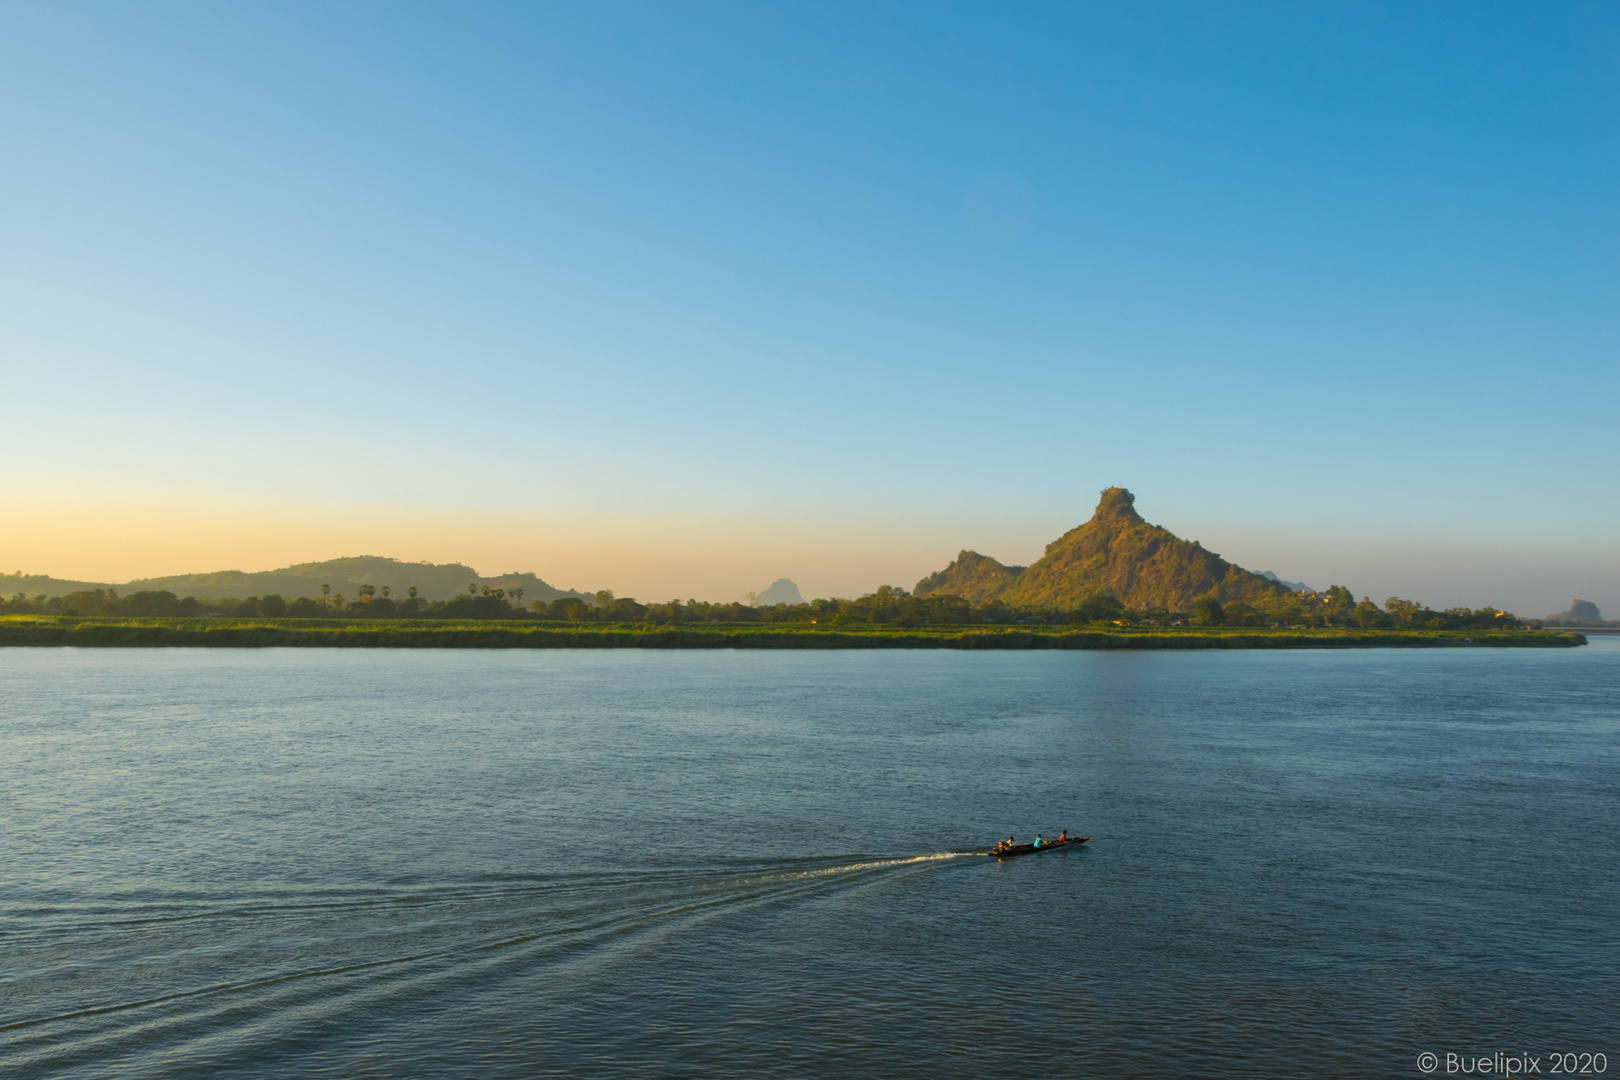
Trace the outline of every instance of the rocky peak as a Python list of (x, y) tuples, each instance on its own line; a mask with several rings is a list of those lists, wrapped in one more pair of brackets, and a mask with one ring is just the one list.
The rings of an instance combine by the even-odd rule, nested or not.
[(1144, 521), (1134, 508), (1134, 495), (1126, 489), (1116, 486), (1111, 486), (1103, 491), (1093, 518), (1094, 521), (1116, 521), (1126, 524), (1138, 524)]

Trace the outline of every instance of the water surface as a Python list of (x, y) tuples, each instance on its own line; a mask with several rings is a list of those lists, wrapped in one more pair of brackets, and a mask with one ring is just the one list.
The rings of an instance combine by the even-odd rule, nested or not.
[[(1234, 653), (680, 652), (0, 649), (0, 1070), (8, 1076), (582, 1076), (964, 1076), (1416, 1075), (1419, 1052), (1605, 1051), (1620, 1072), (1620, 640), (1577, 649)], [(999, 836), (1091, 832), (1087, 847), (1004, 862), (967, 854)]]

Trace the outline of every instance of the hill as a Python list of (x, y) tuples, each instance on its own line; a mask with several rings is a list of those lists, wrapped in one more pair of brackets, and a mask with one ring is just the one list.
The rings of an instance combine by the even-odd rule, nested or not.
[(1213, 597), (1224, 603), (1241, 602), (1253, 604), (1289, 593), (1285, 585), (1234, 565), (1194, 541), (1182, 540), (1165, 528), (1147, 523), (1134, 508), (1134, 495), (1121, 487), (1105, 489), (1093, 518), (1050, 543), (1042, 558), (1027, 568), (1006, 566), (986, 556), (964, 550), (947, 568), (921, 580), (915, 590), (916, 595), (957, 595), (977, 605), (996, 599), (1017, 607), (1070, 609), (1091, 596), (1110, 592), (1129, 608), (1186, 611), (1198, 598)]
[(12, 574), (0, 574), (0, 596), (10, 597), (20, 593), (26, 597), (41, 595), (54, 597), (76, 592), (93, 590), (97, 588), (107, 588), (106, 583), (90, 582), (56, 578), (46, 575), (29, 575), (18, 571)]
[(1292, 592), (1309, 592), (1314, 591), (1304, 583), (1285, 580), (1270, 570), (1258, 572), (1260, 576), (1276, 582), (1286, 587)]
[(913, 591), (916, 596), (941, 595), (958, 596), (975, 605), (982, 605), (999, 597), (1016, 583), (1025, 567), (1003, 565), (991, 557), (963, 549), (946, 568), (920, 580)]
[(1545, 617), (1544, 622), (1551, 625), (1598, 627), (1620, 625), (1620, 622), (1603, 620), (1600, 609), (1592, 602), (1575, 598), (1567, 611)]
[(780, 604), (797, 605), (805, 602), (795, 582), (789, 579), (783, 578), (775, 581), (765, 590), (755, 597), (755, 606), (766, 607)]
[(510, 590), (521, 587), (525, 603), (571, 597), (589, 601), (593, 595), (554, 587), (532, 573), (511, 573), (487, 577), (462, 564), (409, 563), (387, 557), (359, 556), (300, 564), (263, 572), (224, 571), (155, 577), (116, 584), (72, 581), (19, 574), (0, 577), (0, 593), (55, 596), (98, 588), (116, 588), (121, 594), (162, 590), (206, 600), (278, 594), (288, 599), (300, 596), (319, 597), (322, 584), (352, 599), (358, 585), (387, 586), (402, 596), (414, 585), (425, 600), (445, 600), (466, 591), (469, 584)]

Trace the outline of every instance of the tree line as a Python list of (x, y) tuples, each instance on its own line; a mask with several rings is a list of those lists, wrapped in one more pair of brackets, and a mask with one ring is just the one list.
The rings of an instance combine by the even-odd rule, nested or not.
[(1337, 585), (1323, 592), (1288, 593), (1258, 605), (1222, 602), (1212, 597), (1198, 600), (1184, 613), (1158, 607), (1131, 609), (1110, 593), (1097, 594), (1070, 608), (1016, 608), (997, 600), (976, 606), (952, 595), (915, 596), (903, 588), (887, 585), (856, 599), (837, 598), (761, 607), (739, 602), (669, 601), (644, 604), (603, 589), (588, 603), (576, 597), (523, 604), (523, 590), (473, 584), (450, 600), (427, 601), (411, 586), (402, 597), (389, 586), (359, 585), (351, 599), (323, 584), (320, 596), (287, 600), (277, 594), (241, 599), (204, 600), (163, 590), (135, 592), (121, 597), (115, 589), (95, 589), (54, 597), (18, 593), (0, 603), (0, 614), (41, 614), (138, 617), (339, 618), (517, 619), (586, 623), (797, 623), (828, 627), (999, 624), (1063, 624), (1098, 627), (1251, 626), (1459, 630), (1516, 628), (1525, 624), (1514, 614), (1490, 607), (1436, 611), (1418, 602), (1390, 596), (1381, 607), (1365, 596), (1358, 602), (1347, 588)]

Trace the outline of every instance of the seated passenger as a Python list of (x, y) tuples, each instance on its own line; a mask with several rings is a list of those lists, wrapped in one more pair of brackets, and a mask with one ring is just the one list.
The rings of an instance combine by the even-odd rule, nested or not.
[(1044, 846), (1044, 842), (1041, 835), (1037, 834), (1032, 846), (1038, 848)]

